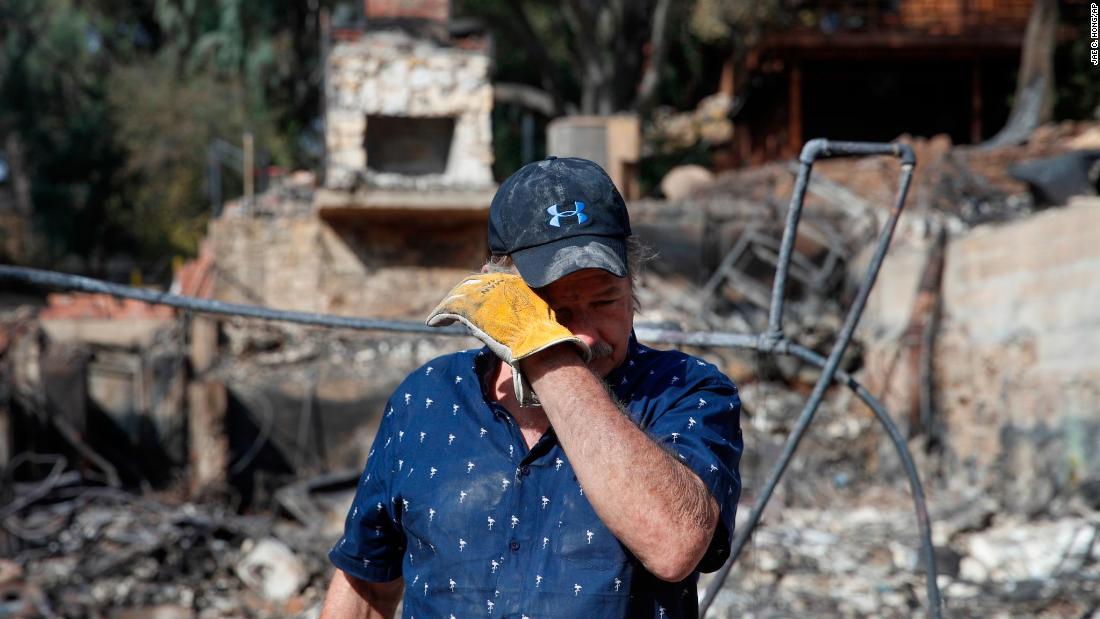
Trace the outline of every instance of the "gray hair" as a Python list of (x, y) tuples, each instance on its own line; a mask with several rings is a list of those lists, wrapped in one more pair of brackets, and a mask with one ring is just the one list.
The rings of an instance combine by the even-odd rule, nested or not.
[[(639, 312), (641, 308), (639, 299), (636, 292), (637, 280), (647, 264), (657, 257), (657, 252), (651, 247), (635, 236), (629, 236), (625, 240), (627, 259), (627, 274), (631, 282), (631, 294), (634, 313)], [(513, 273), (513, 261), (509, 255), (494, 255), (489, 257), (482, 269), (485, 273)]]

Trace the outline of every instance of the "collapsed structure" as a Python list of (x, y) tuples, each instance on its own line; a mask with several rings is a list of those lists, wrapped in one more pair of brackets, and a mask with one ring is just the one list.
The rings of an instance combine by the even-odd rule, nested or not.
[[(164, 608), (181, 616), (295, 616), (317, 608), (327, 570), (323, 555), (346, 508), (346, 483), (364, 462), (382, 402), (407, 370), (465, 342), (429, 336), (362, 334), (196, 316), (100, 298), (57, 296), (43, 312), (7, 311), (0, 340), (5, 397), (0, 398), (0, 462), (16, 483), (4, 486), (2, 548), (20, 563), (0, 562), (0, 588), (31, 608)], [(1099, 368), (1090, 352), (1100, 341), (1092, 310), (1100, 299), (1100, 249), (1092, 240), (1100, 209), (1094, 196), (1042, 211), (1006, 172), (1009, 163), (1097, 146), (1094, 125), (1069, 125), (1042, 128), (1027, 146), (989, 151), (953, 148), (948, 139), (912, 140), (920, 161), (912, 198), (852, 351), (843, 364), (881, 398), (908, 433), (931, 488), (936, 554), (948, 608), (962, 615), (1093, 608), (1098, 598), (1100, 460)], [(193, 296), (334, 314), (420, 319), (454, 281), (484, 260), (485, 217), (492, 188), (488, 118), (491, 96), (484, 40), (448, 32), (446, 0), (371, 1), (365, 32), (336, 32), (326, 71), (326, 162), (322, 183), (307, 174), (291, 176), (253, 201), (236, 201), (213, 223), (201, 257), (179, 272), (176, 291)], [(734, 579), (718, 598), (717, 616), (759, 612), (868, 615), (912, 612), (923, 604), (917, 544), (897, 469), (870, 416), (840, 393), (828, 399)], [(737, 332), (759, 332), (793, 173), (784, 162), (728, 173), (683, 199), (633, 201), (634, 230), (662, 256), (640, 279), (641, 321)], [(811, 187), (788, 301), (791, 337), (824, 352), (840, 323), (840, 312), (895, 182), (891, 165), (870, 159), (820, 163)], [(742, 388), (747, 452), (743, 464), (749, 500), (773, 461), (816, 374), (797, 361), (705, 350)], [(221, 500), (182, 505), (173, 495), (137, 499), (113, 486), (174, 487), (192, 500), (233, 497), (234, 511)], [(30, 453), (66, 453), (67, 460), (36, 460)]]
[[(1100, 506), (1096, 444), (1100, 431), (1094, 386), (1100, 380), (1087, 343), (1097, 337), (1090, 309), (1095, 305), (1100, 257), (1090, 235), (1099, 212), (1095, 198), (1076, 199), (1066, 206), (1035, 212), (1023, 186), (1003, 173), (1006, 161), (1057, 154), (1087, 141), (1091, 126), (1046, 129), (1025, 149), (961, 151), (940, 140), (915, 142), (920, 161), (910, 212), (904, 216), (846, 367), (860, 377), (907, 431), (930, 488), (937, 562), (949, 611), (982, 614), (1005, 608), (1027, 613), (1064, 604), (1076, 608), (1096, 597), (1089, 579), (1099, 560), (1091, 516)], [(70, 425), (100, 459), (85, 459), (88, 478), (151, 479), (150, 454), (176, 454), (166, 472), (189, 462), (195, 496), (232, 488), (255, 510), (274, 505), (307, 529), (275, 535), (306, 563), (275, 571), (298, 584), (253, 582), (256, 592), (294, 590), (285, 601), (256, 603), (274, 615), (319, 601), (324, 549), (343, 512), (342, 479), (353, 479), (369, 445), (379, 404), (407, 370), (460, 343), (429, 336), (361, 334), (163, 314), (116, 302), (55, 299), (51, 309), (10, 329), (4, 355), (14, 393), (5, 418), (26, 433), (25, 419), (81, 421)], [(777, 503), (715, 607), (721, 614), (780, 608), (790, 612), (868, 614), (922, 605), (915, 535), (904, 496), (891, 489), (900, 474), (871, 417), (840, 395), (830, 397), (778, 491)], [(641, 278), (642, 321), (754, 333), (767, 300), (753, 292), (770, 281), (769, 265), (793, 175), (783, 163), (725, 175), (681, 202), (637, 201), (631, 205), (635, 230), (663, 254)], [(789, 292), (791, 337), (814, 347), (829, 346), (850, 274), (857, 271), (893, 179), (882, 161), (822, 161), (809, 187), (803, 234), (794, 246), (803, 271)], [(777, 454), (815, 372), (788, 358), (773, 362), (720, 350), (705, 350), (742, 386), (747, 450), (743, 466), (749, 496)], [(230, 274), (256, 268), (237, 254), (218, 254), (212, 242), (203, 258), (181, 272), (179, 291), (209, 297)], [(292, 226), (311, 211), (314, 188), (289, 181), (253, 204), (253, 217)], [(83, 598), (81, 604), (131, 605), (184, 599), (180, 590), (170, 596), (119, 564), (105, 582), (129, 583), (130, 593)], [(269, 537), (274, 529), (218, 516), (234, 545)], [(274, 546), (233, 546), (232, 562), (291, 561)], [(51, 579), (54, 562), (33, 563), (24, 578), (55, 592), (82, 585)], [(209, 574), (235, 574), (237, 565), (217, 561)], [(142, 450), (141, 471), (117, 466)], [(13, 522), (40, 523), (43, 512), (30, 510)], [(1042, 561), (1052, 544), (1064, 561)], [(240, 205), (223, 217), (246, 221)], [(97, 538), (79, 552), (103, 552)], [(186, 442), (175, 431), (187, 415)], [(1046, 584), (1008, 592), (1023, 581)], [(923, 411), (924, 391), (931, 393), (931, 409)], [(125, 456), (104, 447), (124, 445)]]
[(492, 101), (486, 38), (479, 34), (453, 35), (449, 29), (449, 2), (442, 0), (407, 2), (373, 0), (365, 3), (366, 29), (336, 30), (325, 63), (324, 111), (326, 155), (321, 186), (314, 189), (308, 179), (297, 195), (266, 196), (251, 204), (241, 203), (210, 224), (209, 247), (219, 258), (222, 276), (215, 279), (213, 297), (285, 308), (347, 315), (402, 316), (426, 312), (436, 301), (433, 291), (480, 265), (485, 256), (487, 208), (493, 192), (490, 114)]
[(1008, 111), (1006, 104), (1015, 83), (1015, 72), (1032, 4), (1031, 0), (905, 0), (894, 2), (835, 3), (811, 0), (799, 3), (798, 19), (784, 28), (765, 33), (747, 54), (744, 83), (754, 85), (737, 120), (732, 153), (739, 162), (759, 164), (780, 157), (795, 157), (805, 140), (822, 135), (841, 135), (854, 140), (888, 140), (905, 131), (920, 135), (947, 134), (956, 144), (980, 144), (1004, 124)]

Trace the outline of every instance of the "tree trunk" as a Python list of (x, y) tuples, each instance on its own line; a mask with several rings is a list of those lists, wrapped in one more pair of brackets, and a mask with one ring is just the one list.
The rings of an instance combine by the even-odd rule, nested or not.
[[(672, 0), (564, 0), (547, 15), (541, 15), (551, 23), (533, 22), (523, 1), (519, 0), (510, 5), (513, 10), (505, 11), (493, 18), (498, 24), (515, 31), (528, 57), (539, 69), (542, 91), (553, 98), (552, 107), (554, 114), (571, 113), (607, 115), (630, 110), (646, 110), (657, 98), (660, 74), (667, 52), (670, 35), (669, 20), (675, 5)], [(570, 81), (556, 66), (544, 37), (566, 36), (570, 42), (567, 51), (572, 73), (580, 88), (579, 105), (571, 105), (568, 100)], [(499, 98), (542, 112), (551, 108), (536, 89), (520, 89), (509, 85)]]
[(1051, 120), (1054, 95), (1054, 55), (1059, 13), (1057, 0), (1035, 0), (1029, 17), (1021, 53), (1021, 59), (1013, 105), (1005, 126), (992, 138), (983, 145), (988, 147), (1018, 144), (1027, 140), (1034, 129), (1043, 123)]
[(25, 217), (30, 216), (32, 211), (30, 174), (26, 164), (22, 142), (18, 134), (13, 131), (7, 135), (4, 145), (8, 160), (8, 171), (14, 193), (16, 209), (20, 215)]
[(633, 105), (634, 110), (645, 113), (651, 107), (657, 96), (660, 79), (660, 75), (667, 47), (667, 25), (671, 0), (658, 0), (653, 14), (650, 39), (651, 50), (645, 65), (645, 69), (641, 80), (637, 97)]
[(516, 83), (498, 82), (493, 85), (493, 94), (495, 103), (506, 103), (516, 105), (539, 113), (548, 118), (553, 118), (562, 114), (562, 110), (557, 106), (558, 102), (553, 94), (529, 85)]

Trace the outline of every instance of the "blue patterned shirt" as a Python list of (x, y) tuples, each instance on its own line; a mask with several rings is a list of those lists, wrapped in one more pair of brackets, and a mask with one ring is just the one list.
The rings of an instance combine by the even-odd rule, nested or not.
[[(390, 398), (339, 541), (329, 554), (336, 567), (359, 579), (381, 583), (405, 577), (404, 612), (406, 617), (490, 617), (496, 619), (560, 617), (696, 617), (698, 571), (679, 584), (655, 578), (611, 533), (593, 511), (551, 427), (529, 452), (518, 425), (502, 406), (485, 398), (481, 381), (497, 358), (486, 348), (439, 357), (410, 374)], [(632, 336), (626, 361), (605, 379), (629, 415), (648, 435), (696, 473), (715, 496), (722, 512), (715, 536), (697, 570), (714, 571), (727, 559), (741, 485), (738, 467), (743, 447), (739, 422), (740, 402), (735, 385), (711, 364), (677, 351), (659, 351), (640, 345)]]

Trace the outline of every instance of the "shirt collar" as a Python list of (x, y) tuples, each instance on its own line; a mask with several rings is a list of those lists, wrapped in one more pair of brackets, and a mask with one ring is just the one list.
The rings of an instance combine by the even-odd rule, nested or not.
[(641, 346), (638, 342), (634, 330), (632, 329), (629, 337), (627, 354), (623, 362), (609, 373), (604, 379), (607, 384), (614, 388), (620, 385), (623, 377), (631, 367), (631, 362), (638, 357)]
[[(499, 362), (499, 358), (486, 345), (475, 354), (474, 365), (474, 372), (477, 377), (483, 393), (487, 401), (491, 401), (485, 381), (488, 375), (493, 369), (493, 364)], [(636, 359), (642, 346), (638, 341), (632, 327), (629, 338), (627, 354), (623, 362), (609, 373), (603, 380), (612, 387), (618, 386), (624, 375), (632, 364), (630, 362)]]

